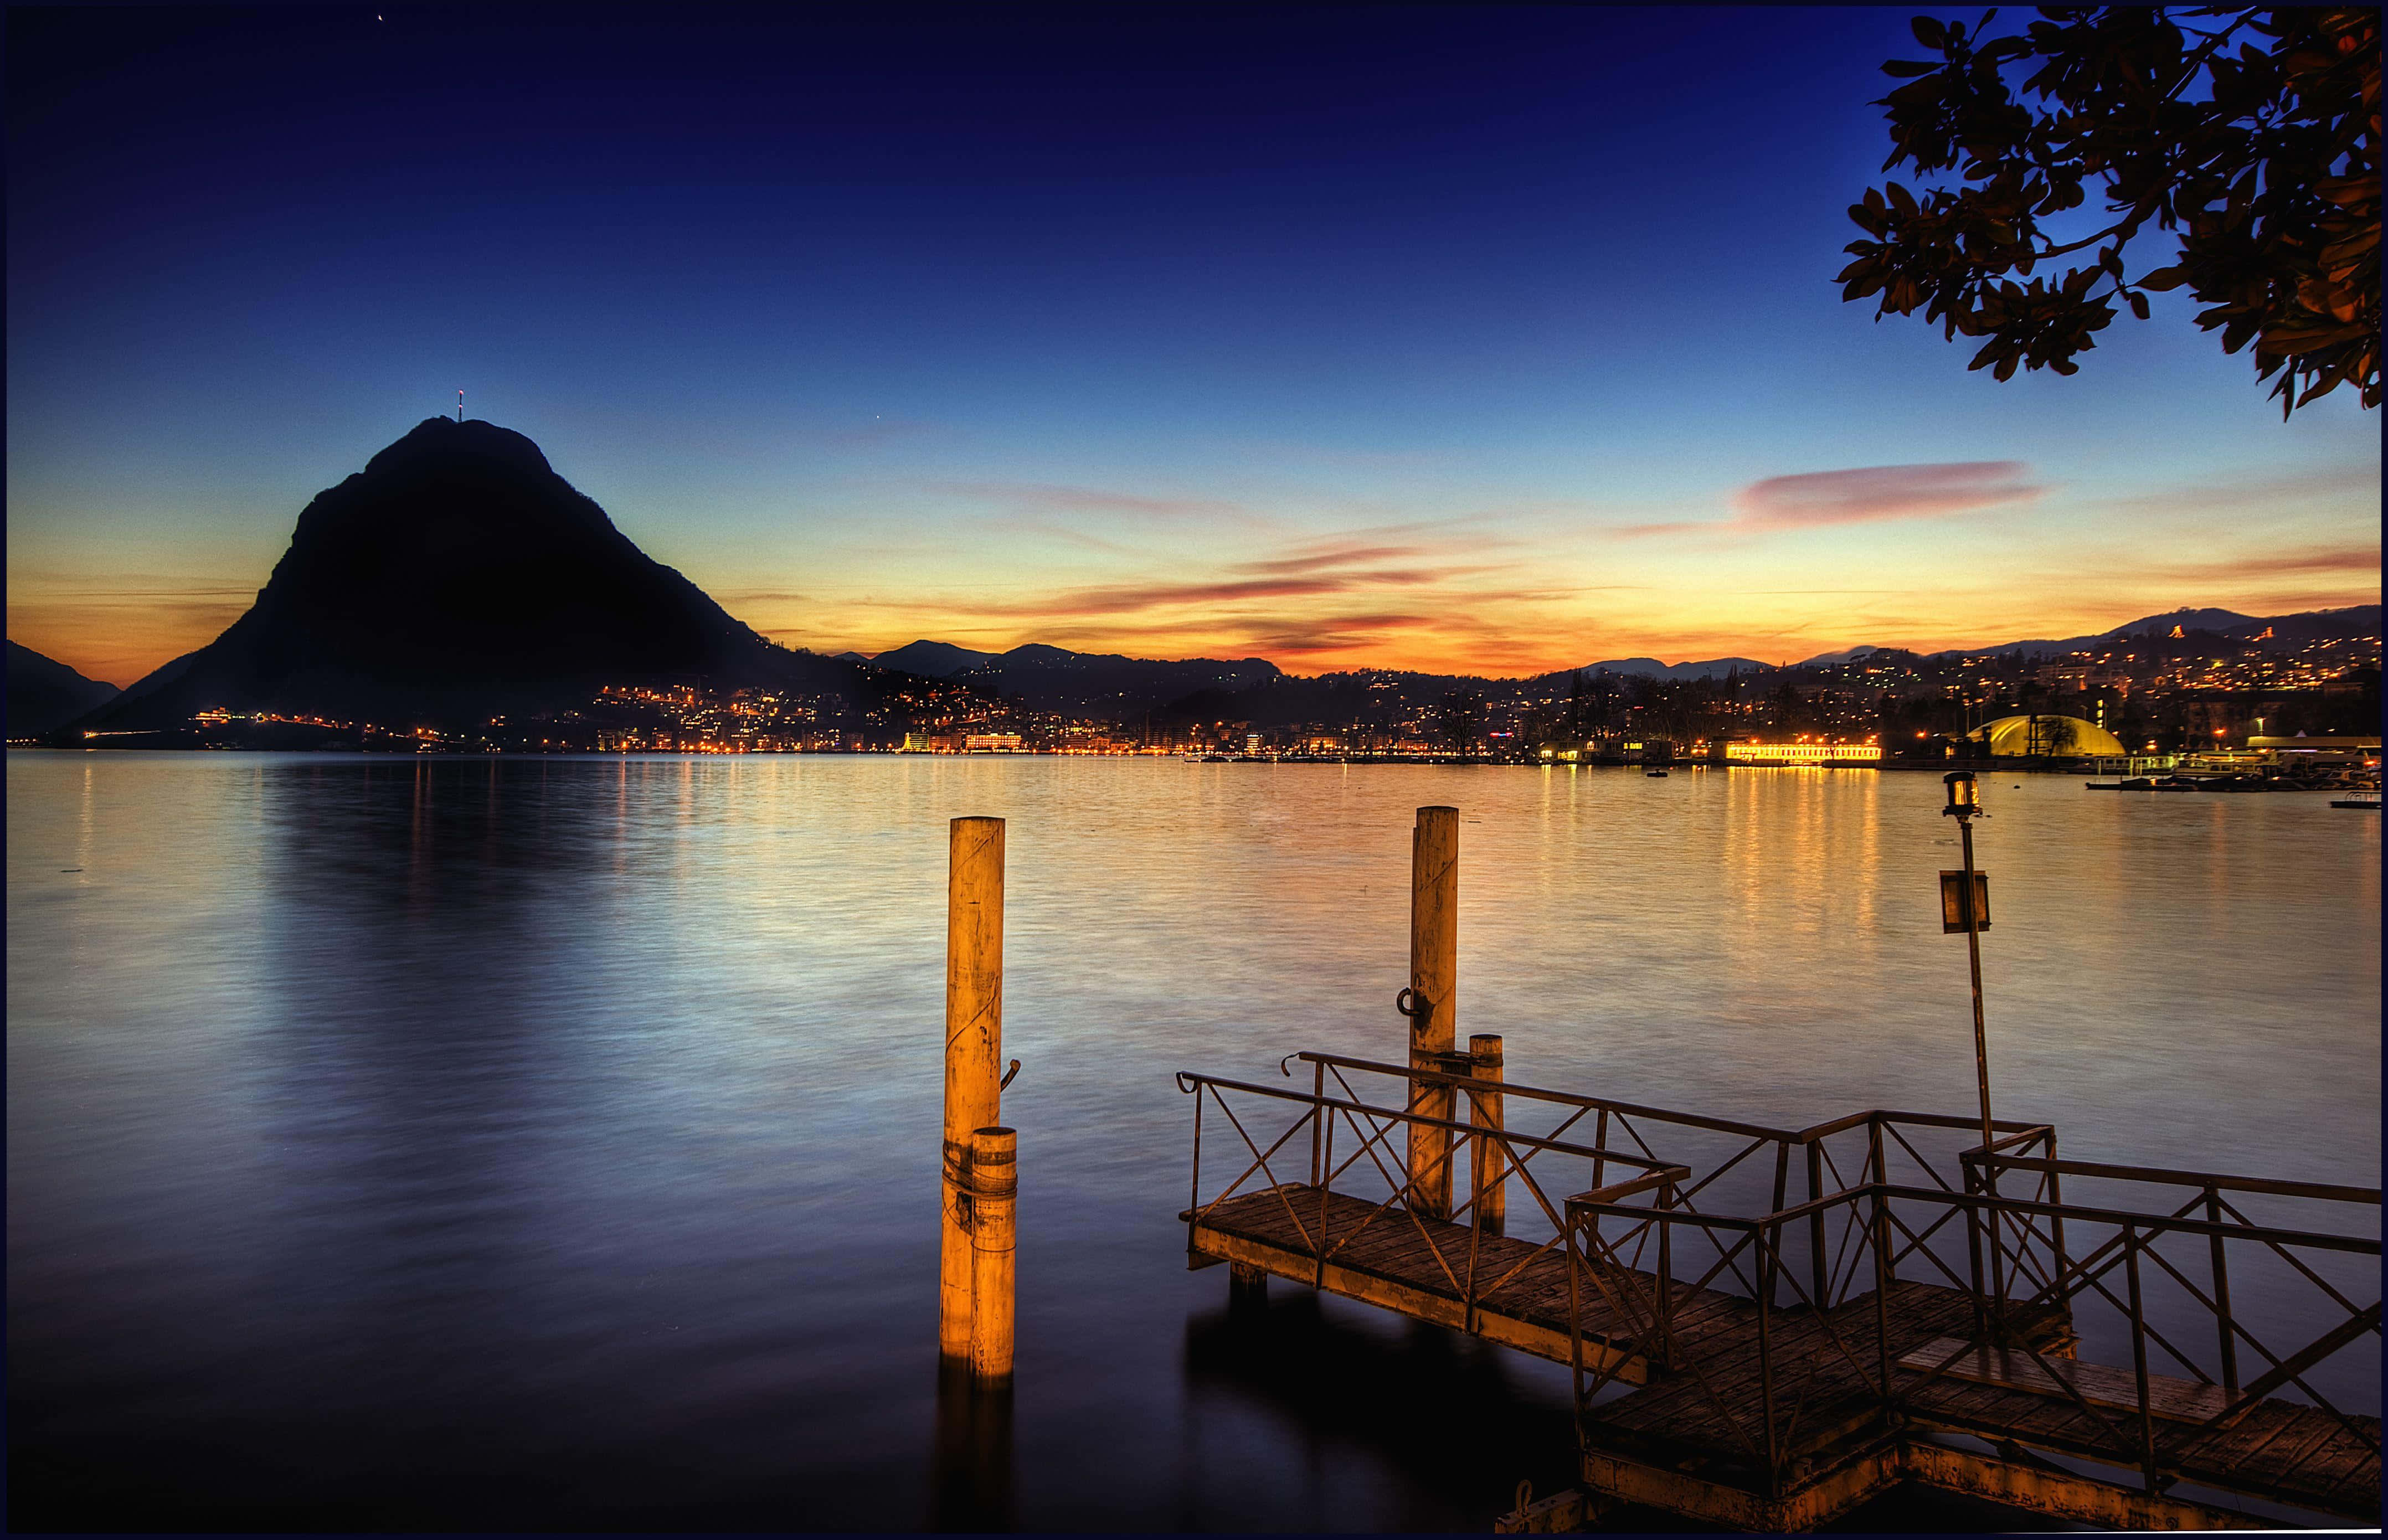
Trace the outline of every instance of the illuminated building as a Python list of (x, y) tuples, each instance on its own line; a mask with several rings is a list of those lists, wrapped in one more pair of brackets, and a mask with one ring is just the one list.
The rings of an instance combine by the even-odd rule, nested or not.
[(1836, 744), (1815, 742), (1773, 743), (1733, 742), (1724, 745), (1727, 762), (1758, 765), (1879, 765), (1883, 753), (1878, 744)]
[(1969, 736), (1984, 742), (1992, 757), (2039, 756), (2120, 756), (2128, 752), (2114, 733), (2098, 724), (2077, 717), (2042, 713), (2004, 717), (1987, 723)]

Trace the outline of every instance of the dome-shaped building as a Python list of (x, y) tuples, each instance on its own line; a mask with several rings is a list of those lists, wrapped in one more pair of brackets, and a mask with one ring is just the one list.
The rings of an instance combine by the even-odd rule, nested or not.
[(2126, 756), (2128, 750), (2111, 732), (2083, 718), (2046, 713), (2012, 716), (1994, 719), (1968, 735), (1984, 744), (1991, 757), (2053, 756)]

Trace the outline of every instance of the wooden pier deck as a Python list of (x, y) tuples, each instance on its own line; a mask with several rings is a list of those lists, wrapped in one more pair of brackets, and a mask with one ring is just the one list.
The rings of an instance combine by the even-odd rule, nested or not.
[[(2371, 1523), (2381, 1509), (2381, 1419), (2335, 1408), (2305, 1378), (2331, 1355), (2377, 1338), (2377, 1241), (2360, 1232), (2260, 1227), (2231, 1205), (2245, 1191), (2377, 1211), (2376, 1191), (2057, 1160), (2052, 1130), (2016, 1124), (1990, 1146), (1958, 1150), (1949, 1180), (1910, 1142), (1919, 1130), (1964, 1128), (1965, 1119), (1875, 1111), (1797, 1132), (1754, 1128), (1505, 1084), (1501, 1094), (1556, 1101), (1575, 1118), (1600, 1114), (1593, 1145), (1576, 1145), (1326, 1092), (1215, 1079), (1187, 1073), (1180, 1084), (1226, 1108), (1228, 1094), (1301, 1111), (1274, 1144), (1236, 1120), (1239, 1177), (1184, 1214), (1191, 1266), (1232, 1264), (1248, 1282), (1272, 1275), (1576, 1368), (1583, 1491), (1524, 1508), (1497, 1526), (1511, 1531), (1575, 1527), (1618, 1501), (1647, 1505), (1723, 1528), (1810, 1530), (1899, 1482), (1914, 1481), (2102, 1528), (2259, 1527), (2236, 1502)], [(1638, 1130), (1660, 1120), (1773, 1146), (1773, 1208), (1745, 1217), (1692, 1209), (1706, 1182), (1656, 1158)], [(1468, 1203), (1428, 1190), (1438, 1166), (1385, 1169), (1393, 1134), (1404, 1126), (1431, 1131), (1528, 1191), (1530, 1224), (1563, 1213), (1566, 1228), (1541, 1243), (1503, 1234)], [(2263, 1259), (2302, 1273), (2344, 1317), (2306, 1343), (2269, 1350), (2229, 1307), (2229, 1271)], [(2221, 1333), (2196, 1364), (2142, 1310), (2142, 1281), (2168, 1274)], [(1540, 1157), (1606, 1161), (1627, 1179), (1560, 1198), (1524, 1164)], [(2077, 1361), (2074, 1310), (2088, 1306), (2129, 1329), (2122, 1364)], [(2174, 1191), (2140, 1209), (2062, 1201), (2058, 1177)], [(1334, 1175), (1372, 1155), (1389, 1198), (1333, 1190)], [(1442, 1073), (1308, 1053), (1322, 1067), (1449, 1081)], [(1913, 1155), (1931, 1185), (1893, 1175), (1893, 1150)], [(1307, 1163), (1312, 1181), (1274, 1181), (1272, 1161)], [(1804, 1163), (1810, 1181), (1804, 1203), (1784, 1190), (1788, 1171)], [(2344, 1292), (2314, 1269), (2335, 1256)], [(1835, 1160), (1831, 1139), (1862, 1140)]]
[[(1567, 1364), (1570, 1358), (1569, 1265), (1563, 1253), (1297, 1183), (1240, 1193), (1219, 1203), (1192, 1226), (1192, 1251), (1202, 1263), (1234, 1263)], [(1850, 1442), (1878, 1419), (1879, 1397), (1867, 1377), (1878, 1360), (1877, 1318), (1886, 1319), (1895, 1376), (1913, 1425), (2087, 1460), (2115, 1463), (2109, 1432), (2063, 1393), (1927, 1373), (1937, 1345), (1961, 1341), (1973, 1325), (1974, 1301), (1964, 1290), (1895, 1279), (1885, 1311), (1869, 1290), (1824, 1314), (1773, 1306), (1770, 1348), (1777, 1362), (1801, 1366), (1778, 1394), (1801, 1403), (1783, 1450), (1792, 1494), (1853, 1472), (1868, 1491), (1912, 1473), (1893, 1451)], [(1587, 1412), (1586, 1430), (1618, 1484), (1685, 1507), (1693, 1484), (1716, 1490), (1704, 1506), (1729, 1521), (1746, 1497), (1753, 1514), (1768, 1484), (1754, 1436), (1763, 1418), (1755, 1301), (1678, 1282), (1674, 1289), (1676, 1362), (1653, 1367), (1645, 1345), (1600, 1291), (1579, 1288), (1577, 1317), (1589, 1354), (1638, 1390)], [(2379, 1419), (2356, 1418), (2354, 1430), (2315, 1406), (2267, 1398), (2221, 1430), (2168, 1420), (2157, 1434), (2158, 1457), (2184, 1482), (2305, 1509), (2356, 1518), (2376, 1515), (2382, 1473)], [(2020, 1328), (2043, 1353), (2069, 1356), (2074, 1334), (2062, 1311), (2049, 1306)], [(1499, 1281), (1479, 1289), (1471, 1320), (1466, 1298), (1472, 1239), (1477, 1279)], [(2199, 1386), (2204, 1398), (2184, 1397), (2184, 1412), (2219, 1409), (2218, 1392)], [(1816, 1495), (1835, 1508), (1858, 1498), (1827, 1490)], [(1332, 1260), (1315, 1261), (1313, 1237)]]
[[(1561, 1364), (1570, 1363), (1569, 1267), (1564, 1252), (1501, 1237), (1477, 1237), (1472, 1275), (1480, 1280), (1471, 1316), (1466, 1286), (1471, 1268), (1471, 1226), (1433, 1219), (1301, 1183), (1236, 1194), (1213, 1206), (1192, 1223), (1191, 1251), (1200, 1260), (1238, 1264), (1436, 1324), (1461, 1330)], [(1648, 1378), (1645, 1346), (1596, 1291), (1587, 1291), (1578, 1308), (1589, 1361), (1635, 1384)], [(1749, 1307), (1748, 1300), (1677, 1282), (1672, 1292), (1679, 1318), (1728, 1316)], [(1313, 1237), (1328, 1260), (1314, 1261)]]
[[(2380, 1516), (2382, 1425), (2378, 1418), (2353, 1416), (2344, 1422), (2318, 1406), (2267, 1397), (2225, 1428), (2166, 1420), (2158, 1424), (2155, 1439), (2156, 1458), (2180, 1481), (2246, 1497), (2376, 1524)], [(1900, 1375), (1910, 1417), (1923, 1426), (2110, 1465), (2117, 1463), (2105, 1431), (2071, 1399), (2005, 1386), (1948, 1381), (1922, 1386), (1922, 1375), (1911, 1370)]]

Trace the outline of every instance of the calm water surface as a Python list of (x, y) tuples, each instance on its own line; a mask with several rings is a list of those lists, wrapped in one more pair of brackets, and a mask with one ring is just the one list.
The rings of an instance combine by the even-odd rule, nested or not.
[[(1021, 1133), (1020, 1337), (1012, 1502), (1023, 1527), (1484, 1528), (1519, 1478), (1569, 1485), (1564, 1381), (1547, 1367), (1283, 1289), (1262, 1322), (1228, 1321), (1224, 1272), (1183, 1268), (1191, 1104), (1171, 1083), (1180, 1067), (1262, 1078), (1294, 1048), (1398, 1054), (1413, 808), (1455, 804), (1463, 830), (1460, 1030), (1505, 1033), (1509, 1077), (1796, 1127), (1870, 1106), (1968, 1114), (1975, 1097), (1962, 940), (1938, 932), (1935, 872), (1958, 859), (1937, 777), (1859, 772), (1587, 770), (824, 757), (525, 760), (15, 753), (7, 758), (8, 1321), (12, 1516), (19, 1525), (921, 1527), (930, 1517), (945, 821), (968, 813), (1010, 819), (1006, 1052), (1025, 1062), (1004, 1109)], [(2069, 1155), (2377, 1186), (2380, 1151), (2380, 821), (2308, 796), (2099, 796), (2055, 777), (1989, 779), (1977, 848), (1996, 888), (1985, 962), (1999, 1114), (2057, 1124)]]

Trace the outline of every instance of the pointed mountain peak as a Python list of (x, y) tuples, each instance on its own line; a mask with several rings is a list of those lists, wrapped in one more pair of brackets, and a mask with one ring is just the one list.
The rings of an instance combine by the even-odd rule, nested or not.
[(371, 458), (364, 472), (368, 476), (388, 474), (426, 461), (489, 461), (529, 474), (553, 475), (552, 466), (535, 441), (522, 434), (477, 418), (461, 422), (441, 416), (426, 419), (406, 434)]

